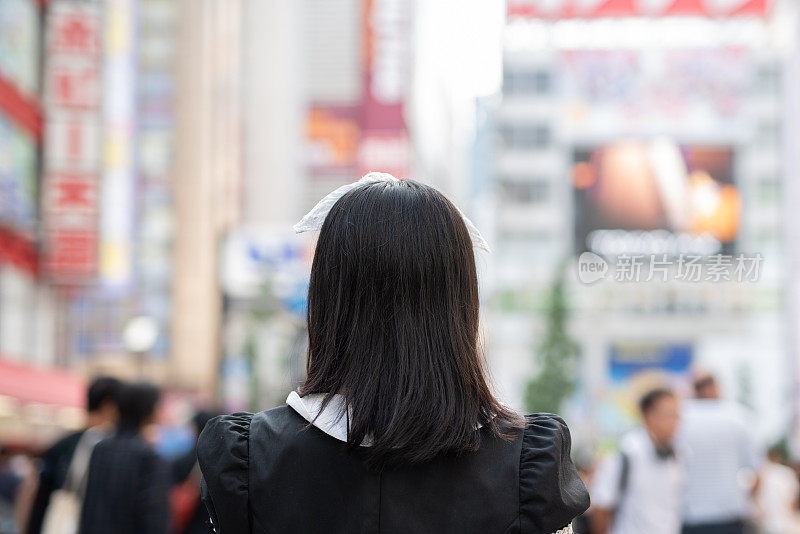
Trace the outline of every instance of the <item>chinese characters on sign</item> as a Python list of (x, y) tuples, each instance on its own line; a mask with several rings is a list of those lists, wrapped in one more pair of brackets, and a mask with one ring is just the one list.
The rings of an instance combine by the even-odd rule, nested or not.
[(101, 37), (101, 17), (99, 4), (66, 0), (51, 2), (48, 16), (46, 37), (47, 57), (44, 85), (45, 130), (43, 172), (43, 213), (45, 229), (45, 270), (56, 283), (81, 283), (95, 277), (97, 266), (100, 158), (100, 93), (102, 78), (100, 69)]

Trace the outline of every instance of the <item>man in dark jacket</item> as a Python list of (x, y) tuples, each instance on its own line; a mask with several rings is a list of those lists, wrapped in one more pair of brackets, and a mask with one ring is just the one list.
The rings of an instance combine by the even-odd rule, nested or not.
[(160, 457), (143, 435), (144, 428), (153, 422), (160, 395), (158, 389), (147, 383), (124, 385), (119, 395), (119, 421), (117, 433), (96, 446), (92, 455), (81, 517), (80, 534), (166, 534), (169, 530), (169, 504), (170, 474), (168, 464)]
[(56, 442), (43, 456), (38, 490), (30, 512), (27, 530), (27, 534), (37, 534), (41, 532), (42, 525), (52, 493), (63, 486), (77, 446), (87, 429), (91, 428), (100, 432), (109, 433), (113, 430), (117, 417), (117, 396), (122, 385), (120, 381), (111, 377), (99, 377), (92, 381), (87, 391), (87, 416), (86, 427), (80, 431), (70, 434)]

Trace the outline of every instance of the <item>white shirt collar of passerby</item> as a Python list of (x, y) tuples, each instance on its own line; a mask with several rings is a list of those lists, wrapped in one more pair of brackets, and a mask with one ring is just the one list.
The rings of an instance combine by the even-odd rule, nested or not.
[(645, 430), (640, 428), (625, 435), (620, 441), (620, 448), (629, 461), (626, 485), (621, 487), (623, 457), (618, 453), (610, 455), (601, 462), (593, 481), (591, 494), (593, 506), (616, 511), (611, 534), (673, 534), (681, 530), (683, 491), (682, 455), (680, 450), (676, 450), (674, 455), (664, 458), (660, 457), (650, 437)]

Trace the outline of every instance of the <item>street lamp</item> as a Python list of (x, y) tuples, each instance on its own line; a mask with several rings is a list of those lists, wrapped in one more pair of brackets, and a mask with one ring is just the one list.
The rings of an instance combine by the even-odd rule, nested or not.
[(154, 347), (158, 337), (159, 330), (157, 322), (151, 316), (138, 316), (129, 320), (126, 325), (123, 332), (123, 344), (125, 348), (129, 353), (134, 355), (138, 374), (140, 379), (144, 378), (144, 356)]

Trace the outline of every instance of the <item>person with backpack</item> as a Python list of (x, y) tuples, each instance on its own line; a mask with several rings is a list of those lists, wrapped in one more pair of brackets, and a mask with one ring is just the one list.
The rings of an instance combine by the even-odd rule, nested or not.
[(639, 404), (643, 425), (623, 437), (620, 442), (620, 452), (603, 460), (594, 478), (591, 492), (594, 509), (592, 515), (593, 534), (681, 534), (684, 475), (683, 458), (673, 445), (679, 421), (678, 400), (674, 392), (665, 388), (657, 388), (644, 395)]
[(27, 534), (51, 534), (55, 532), (65, 532), (65, 523), (73, 525), (72, 532), (76, 531), (89, 459), (95, 445), (114, 430), (118, 415), (117, 398), (123, 383), (114, 377), (101, 376), (93, 380), (87, 390), (87, 415), (85, 428), (61, 438), (43, 455), (38, 487), (30, 512), (26, 530)]

